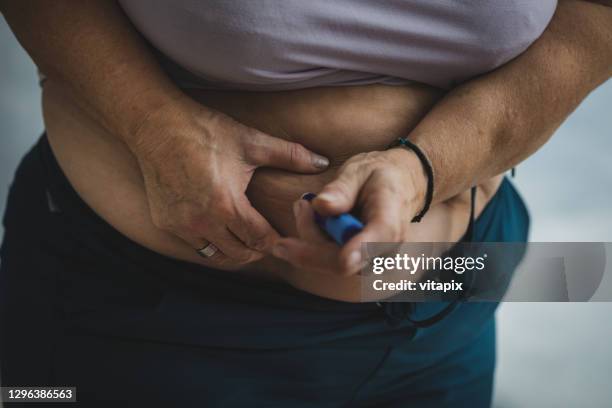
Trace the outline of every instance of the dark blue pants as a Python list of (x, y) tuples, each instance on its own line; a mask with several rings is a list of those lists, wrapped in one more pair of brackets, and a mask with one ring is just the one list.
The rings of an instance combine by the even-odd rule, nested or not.
[[(497, 303), (463, 303), (443, 320), (426, 329), (417, 329), (407, 321), (390, 326), (385, 309), (372, 304), (351, 304), (318, 298), (282, 284), (262, 282), (169, 259), (135, 244), (109, 226), (81, 201), (62, 174), (44, 137), (21, 162), (12, 186), (4, 221), (6, 231), (1, 251), (0, 284), (0, 373), (2, 385), (75, 385), (81, 406), (123, 405), (129, 402), (150, 406), (209, 407), (213, 406), (318, 407), (360, 406), (483, 407), (490, 405), (495, 361), (495, 329), (493, 315)], [(526, 241), (529, 221), (525, 206), (507, 179), (473, 226), (475, 241)], [(423, 304), (416, 307), (412, 315), (424, 317), (436, 309), (437, 304)]]

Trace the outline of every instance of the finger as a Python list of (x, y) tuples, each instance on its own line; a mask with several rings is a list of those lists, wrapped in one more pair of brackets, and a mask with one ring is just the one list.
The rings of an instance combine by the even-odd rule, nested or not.
[(210, 233), (210, 241), (229, 258), (239, 263), (248, 263), (262, 258), (263, 254), (257, 251), (255, 251), (245, 246), (243, 242), (236, 237), (230, 230), (224, 226), (216, 229)]
[(324, 215), (336, 215), (350, 211), (354, 208), (361, 189), (366, 182), (369, 176), (369, 172), (366, 166), (360, 167), (348, 165), (340, 169), (333, 181), (324, 186), (312, 203), (315, 210)]
[(367, 265), (371, 258), (389, 252), (390, 248), (389, 245), (371, 245), (367, 246), (367, 252), (365, 251), (364, 244), (373, 243), (383, 243), (387, 244), (397, 242), (386, 239), (381, 239), (380, 229), (384, 230), (391, 227), (384, 223), (378, 223), (374, 221), (366, 225), (363, 231), (352, 238), (341, 250), (339, 256), (339, 261), (348, 275), (359, 272), (363, 267)]
[(194, 237), (179, 233), (177, 236), (184, 241), (191, 247), (193, 248), (196, 253), (206, 260), (206, 264), (215, 265), (222, 265), (228, 263), (229, 260), (225, 254), (215, 246), (216, 250), (212, 255), (208, 256), (204, 255), (200, 250), (206, 247), (211, 244), (209, 241), (200, 238)]
[(330, 242), (329, 238), (326, 235), (316, 223), (315, 220), (315, 213), (310, 203), (304, 199), (300, 199), (293, 204), (293, 208), (298, 236), (304, 240), (315, 243), (326, 243)]
[(299, 144), (287, 141), (279, 138), (273, 137), (261, 132), (256, 132), (246, 141), (245, 154), (248, 162), (256, 166), (262, 166), (278, 168), (301, 173), (314, 173), (319, 172), (327, 168), (329, 164), (329, 160), (322, 156), (312, 152)]
[(192, 248), (196, 251), (203, 248), (207, 246), (210, 242), (198, 237), (192, 236), (183, 232), (179, 231), (171, 231), (171, 233), (179, 238), (188, 244)]
[(295, 267), (304, 270), (321, 273), (332, 273), (340, 271), (340, 265), (338, 261), (339, 248), (334, 243), (327, 243), (323, 245), (310, 243), (296, 238), (282, 238), (277, 241), (273, 248), (273, 255), (288, 262)]
[[(372, 183), (364, 189), (364, 196), (368, 198), (364, 200), (363, 216), (365, 223), (364, 229), (345, 244), (340, 253), (341, 262), (351, 274), (357, 271), (369, 260), (363, 259), (362, 244), (377, 242), (392, 243), (401, 241), (404, 236), (404, 224), (408, 222), (404, 213), (405, 209), (391, 188), (377, 183), (376, 177), (373, 177)], [(383, 251), (389, 248), (370, 246), (368, 256), (381, 255), (373, 252), (378, 250)]]
[(278, 234), (265, 218), (253, 207), (246, 197), (239, 201), (235, 217), (229, 221), (227, 225), (229, 230), (247, 247), (256, 251), (262, 252), (271, 250), (272, 245), (279, 236)]

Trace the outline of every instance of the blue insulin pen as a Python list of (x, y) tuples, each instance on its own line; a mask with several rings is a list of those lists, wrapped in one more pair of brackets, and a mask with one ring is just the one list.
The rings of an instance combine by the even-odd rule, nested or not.
[[(324, 231), (337, 243), (341, 246), (348, 242), (352, 237), (361, 232), (364, 227), (363, 223), (349, 213), (345, 213), (335, 216), (323, 216), (315, 212), (315, 221), (320, 227)], [(303, 200), (311, 201), (317, 196), (313, 193), (305, 193), (302, 197)]]

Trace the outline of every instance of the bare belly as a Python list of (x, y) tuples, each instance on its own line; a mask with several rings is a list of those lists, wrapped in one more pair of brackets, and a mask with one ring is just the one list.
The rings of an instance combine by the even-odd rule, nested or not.
[[(246, 193), (252, 203), (282, 234), (291, 235), (295, 233), (291, 204), (306, 191), (317, 191), (332, 178), (339, 165), (353, 155), (362, 152), (382, 149), (397, 137), (407, 135), (441, 94), (435, 89), (419, 85), (396, 87), (372, 85), (346, 88), (322, 88), (287, 92), (265, 93), (192, 91), (192, 97), (204, 104), (228, 114), (241, 122), (275, 136), (294, 141), (330, 158), (332, 167), (319, 175), (301, 175), (273, 169), (258, 169)], [(177, 238), (154, 227), (150, 218), (142, 177), (137, 162), (125, 145), (94, 122), (70, 100), (56, 84), (47, 81), (43, 93), (43, 110), (48, 138), (59, 163), (72, 185), (82, 198), (93, 210), (122, 234), (144, 246), (163, 255), (195, 263), (202, 261), (189, 246)], [(239, 272), (264, 278), (283, 280), (300, 289), (322, 296), (345, 301), (358, 301), (360, 290), (358, 279), (308, 273), (294, 269), (273, 257), (267, 257)], [(414, 226), (414, 241), (433, 241), (450, 242), (458, 240), (464, 233), (469, 213), (469, 197), (467, 192), (434, 207), (421, 223)], [(481, 185), (477, 211), (481, 210), (500, 184), (499, 177)]]

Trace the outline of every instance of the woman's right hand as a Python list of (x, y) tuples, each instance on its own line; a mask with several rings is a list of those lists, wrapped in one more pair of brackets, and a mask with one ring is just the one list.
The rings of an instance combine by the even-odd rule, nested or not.
[(180, 238), (196, 250), (212, 243), (218, 250), (213, 256), (203, 259), (203, 264), (224, 269), (234, 269), (259, 259), (270, 250), (278, 235), (265, 218), (252, 207), (245, 193), (255, 169), (262, 166), (280, 168), (299, 173), (317, 173), (325, 169), (329, 163), (327, 159), (308, 150), (301, 145), (273, 137), (237, 122), (223, 113), (209, 109), (186, 97), (156, 110), (146, 118), (138, 129), (129, 147), (137, 158), (144, 179), (151, 217), (155, 226)]

